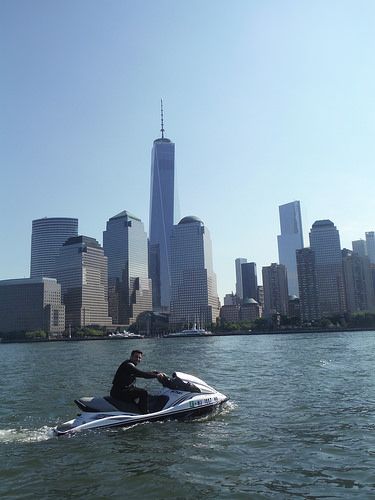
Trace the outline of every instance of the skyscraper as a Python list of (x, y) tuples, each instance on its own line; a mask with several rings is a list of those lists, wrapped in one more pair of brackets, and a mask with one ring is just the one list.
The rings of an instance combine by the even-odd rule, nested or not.
[(366, 241), (361, 239), (360, 240), (352, 241), (352, 246), (353, 252), (354, 252), (363, 257), (367, 256), (367, 254)]
[(345, 312), (345, 296), (343, 280), (342, 262), (342, 258), (339, 233), (337, 229), (330, 220), (320, 220), (313, 223), (309, 236), (311, 249), (314, 251), (315, 257), (316, 275), (319, 300), (319, 311), (322, 316), (328, 316)]
[(56, 279), (50, 278), (28, 278), (24, 279), (16, 279), (0, 281), (0, 332), (6, 333), (20, 331), (44, 330), (47, 333), (52, 335), (62, 333), (65, 329), (65, 308), (62, 303), (61, 298), (61, 286), (57, 283)]
[(249, 263), (245, 263), (241, 264), (242, 283), (243, 295), (243, 301), (246, 301), (246, 299), (252, 299), (257, 300), (257, 271), (255, 262), (251, 262)]
[(108, 314), (108, 306), (107, 259), (104, 255), (103, 249), (95, 239), (87, 236), (76, 236), (68, 239), (61, 248), (57, 262), (57, 279), (60, 284), (65, 308), (65, 316), (66, 326), (81, 327), (93, 324), (103, 326), (111, 325), (112, 321)]
[(262, 270), (264, 294), (264, 314), (266, 317), (270, 317), (274, 314), (288, 315), (288, 290), (287, 275), (285, 265), (273, 263), (269, 266), (263, 267)]
[(294, 201), (289, 203), (279, 206), (279, 210), (281, 233), (278, 237), (278, 243), (279, 263), (285, 265), (287, 272), (288, 286), (289, 294), (299, 296), (298, 283), (297, 267), (296, 260), (296, 250), (302, 248), (303, 248), (303, 236), (301, 218), (300, 201)]
[(212, 247), (209, 232), (201, 220), (196, 217), (185, 217), (173, 228), (171, 240), (171, 311), (170, 324), (177, 326), (195, 322), (202, 326), (210, 326), (219, 316), (220, 305), (217, 293), (216, 276), (213, 270), (212, 255)]
[(360, 311), (374, 311), (375, 307), (375, 301), (371, 267), (368, 257), (359, 255), (356, 253), (346, 249), (342, 249), (343, 261), (343, 267), (346, 298), (347, 309), (349, 313), (354, 313)]
[(242, 267), (241, 269), (242, 264), (247, 263), (247, 259), (245, 258), (236, 258), (235, 261), (236, 282), (236, 294), (238, 298), (242, 301), (243, 299), (243, 293), (242, 274)]
[(150, 214), (149, 241), (149, 275), (152, 280), (153, 294), (153, 309), (165, 311), (169, 310), (170, 302), (170, 283), (171, 279), (170, 270), (170, 238), (172, 229), (174, 222), (174, 218), (175, 160), (175, 144), (164, 136), (163, 109), (162, 107), (161, 122), (161, 130), (162, 136), (154, 141), (152, 150), (151, 173)]
[(148, 276), (148, 252), (147, 237), (142, 221), (127, 211), (123, 211), (109, 220), (103, 233), (103, 244), (104, 252), (108, 260), (108, 279), (109, 313), (115, 324), (128, 324), (134, 322), (140, 313), (146, 311), (152, 311), (152, 288), (151, 281)]
[(310, 322), (320, 319), (316, 272), (315, 259), (315, 252), (310, 248), (303, 248), (296, 251), (297, 268), (299, 287), (300, 306), (301, 320), (304, 322)]
[(367, 255), (369, 259), (371, 264), (375, 264), (375, 231), (365, 232), (366, 242)]
[(72, 218), (59, 217), (49, 218), (45, 218), (34, 220), (32, 222), (31, 255), (30, 278), (36, 278), (49, 277), (56, 278), (56, 259), (63, 244), (68, 238), (78, 235), (78, 219)]

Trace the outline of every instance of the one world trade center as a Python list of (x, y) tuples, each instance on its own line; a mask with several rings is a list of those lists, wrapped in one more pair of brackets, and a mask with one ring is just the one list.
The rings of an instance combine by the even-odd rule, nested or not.
[(175, 146), (172, 141), (164, 136), (163, 109), (163, 104), (161, 101), (161, 137), (154, 141), (152, 150), (151, 167), (150, 217), (149, 240), (149, 275), (152, 280), (153, 294), (153, 311), (169, 312), (170, 302), (170, 237), (174, 222), (174, 217), (175, 155)]

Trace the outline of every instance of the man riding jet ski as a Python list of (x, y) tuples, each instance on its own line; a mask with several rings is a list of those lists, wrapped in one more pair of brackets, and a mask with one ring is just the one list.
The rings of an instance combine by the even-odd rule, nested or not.
[(129, 359), (122, 363), (117, 370), (112, 383), (112, 388), (110, 393), (111, 397), (117, 400), (127, 402), (134, 402), (135, 399), (139, 398), (139, 407), (142, 413), (146, 414), (149, 412), (148, 403), (148, 393), (145, 389), (139, 388), (135, 386), (136, 377), (144, 378), (146, 379), (157, 378), (161, 383), (165, 374), (156, 371), (146, 372), (140, 370), (135, 366), (142, 361), (143, 355), (142, 351), (138, 350), (133, 350)]
[(69, 434), (79, 431), (88, 429), (130, 426), (140, 422), (175, 419), (191, 418), (207, 414), (213, 411), (226, 401), (227, 397), (216, 390), (197, 377), (176, 371), (170, 378), (163, 374), (157, 377), (163, 386), (152, 395), (148, 393), (147, 402), (149, 412), (145, 414), (139, 407), (136, 400), (130, 401), (121, 401), (111, 396), (99, 397), (88, 397), (75, 400), (76, 405), (84, 412), (74, 419), (57, 426), (54, 430), (57, 435)]

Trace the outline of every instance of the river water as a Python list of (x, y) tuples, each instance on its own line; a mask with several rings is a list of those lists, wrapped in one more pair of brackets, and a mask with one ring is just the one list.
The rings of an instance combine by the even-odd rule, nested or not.
[[(198, 497), (238, 499), (295, 498), (375, 498), (375, 332), (355, 332), (197, 338), (90, 341), (29, 344), (0, 344), (0, 498), (79, 498), (102, 499), (110, 498), (187, 499)], [(77, 412), (73, 399), (80, 396), (107, 394), (117, 365), (136, 347), (144, 351), (143, 369), (159, 369), (168, 373), (178, 370), (197, 375), (228, 396), (230, 401), (220, 414), (191, 422), (168, 422), (144, 424), (125, 429), (88, 431), (69, 437), (54, 437), (52, 427), (73, 417)], [(158, 381), (139, 380), (139, 384), (152, 389)]]

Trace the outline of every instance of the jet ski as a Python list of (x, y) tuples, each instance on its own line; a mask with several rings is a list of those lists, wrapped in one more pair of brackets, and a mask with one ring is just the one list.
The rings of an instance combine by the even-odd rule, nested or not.
[(149, 413), (145, 414), (141, 413), (136, 403), (125, 402), (114, 399), (110, 396), (98, 397), (84, 397), (74, 401), (82, 412), (76, 418), (56, 426), (54, 430), (55, 434), (60, 435), (72, 434), (76, 432), (91, 429), (133, 426), (138, 423), (174, 419), (187, 419), (205, 415), (219, 408), (228, 398), (200, 379), (194, 376), (180, 372), (176, 372), (170, 377), (165, 377), (159, 390), (149, 395)]

